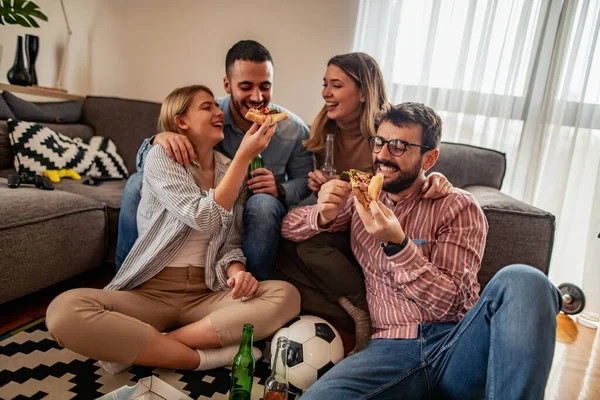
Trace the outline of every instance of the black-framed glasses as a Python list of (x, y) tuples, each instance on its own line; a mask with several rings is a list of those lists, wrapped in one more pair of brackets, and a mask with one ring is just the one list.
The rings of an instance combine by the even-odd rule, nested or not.
[(389, 153), (395, 156), (400, 156), (404, 154), (408, 146), (413, 146), (418, 147), (429, 150), (430, 147), (412, 143), (402, 140), (398, 139), (386, 140), (378, 136), (369, 138), (369, 146), (371, 151), (376, 154), (379, 154), (386, 142)]

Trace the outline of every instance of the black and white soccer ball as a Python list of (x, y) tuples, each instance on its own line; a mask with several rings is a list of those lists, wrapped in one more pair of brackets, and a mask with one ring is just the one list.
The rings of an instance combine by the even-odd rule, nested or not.
[(277, 332), (274, 336), (271, 343), (271, 366), (275, 354), (278, 337), (287, 337), (289, 341), (288, 358), (287, 356), (288, 376), (291, 389), (307, 390), (315, 381), (323, 375), (344, 357), (343, 344), (339, 334), (332, 325), (319, 317), (303, 315), (292, 320)]

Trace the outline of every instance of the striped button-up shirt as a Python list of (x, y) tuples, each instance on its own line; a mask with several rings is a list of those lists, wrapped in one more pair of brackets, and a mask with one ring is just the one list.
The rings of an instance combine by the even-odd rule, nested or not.
[[(243, 206), (247, 195), (247, 188), (244, 184), (231, 210), (227, 211), (215, 201), (213, 188), (206, 192), (198, 187), (188, 167), (181, 166), (169, 157), (162, 146), (153, 146), (146, 158), (143, 178), (142, 195), (138, 209), (137, 218), (139, 236), (115, 277), (104, 289), (111, 290), (127, 290), (135, 288), (153, 277), (169, 264), (183, 247), (193, 229), (213, 235), (208, 246), (205, 267), (205, 282), (208, 288), (214, 291), (228, 289), (226, 270), (231, 262), (238, 261), (245, 264), (246, 260), (241, 250)], [(218, 152), (214, 152), (215, 170), (215, 187), (222, 180), (230, 163), (229, 159)]]
[[(405, 233), (412, 239), (404, 249), (391, 257), (385, 256), (380, 242), (367, 232), (355, 208), (352, 193), (328, 231), (336, 232), (350, 229), (352, 250), (363, 269), (368, 303), (374, 329), (373, 338), (416, 338), (420, 322), (458, 322), (479, 298), (479, 287), (477, 276), (483, 255), (488, 227), (487, 220), (471, 193), (455, 188), (449, 196), (438, 199), (423, 199), (420, 190), (395, 204), (384, 192), (380, 199), (397, 217)], [(303, 241), (323, 231), (317, 224), (318, 212), (317, 206), (297, 207), (289, 212), (283, 222), (282, 235), (291, 241)]]

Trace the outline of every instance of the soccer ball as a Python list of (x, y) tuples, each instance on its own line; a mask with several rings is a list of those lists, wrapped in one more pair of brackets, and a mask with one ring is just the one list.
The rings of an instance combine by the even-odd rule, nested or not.
[(274, 334), (271, 344), (271, 365), (273, 365), (273, 359), (275, 355), (278, 337), (288, 337), (289, 343), (287, 362), (290, 387), (293, 391), (302, 391), (307, 389), (319, 378), (323, 375), (344, 357), (343, 343), (338, 333), (333, 326), (323, 319), (313, 316), (304, 315), (295, 318)]

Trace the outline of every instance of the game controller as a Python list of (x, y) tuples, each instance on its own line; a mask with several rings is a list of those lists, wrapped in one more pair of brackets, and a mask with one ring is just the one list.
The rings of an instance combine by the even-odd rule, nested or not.
[(9, 188), (18, 188), (22, 184), (32, 184), (41, 189), (48, 190), (54, 190), (54, 187), (50, 181), (45, 177), (38, 175), (31, 175), (24, 173), (19, 175), (9, 175), (7, 183)]
[(57, 170), (45, 170), (42, 175), (46, 177), (53, 183), (60, 183), (60, 179), (64, 177), (73, 179), (74, 180), (80, 180), (81, 178), (79, 174), (75, 170), (71, 169), (61, 169)]

